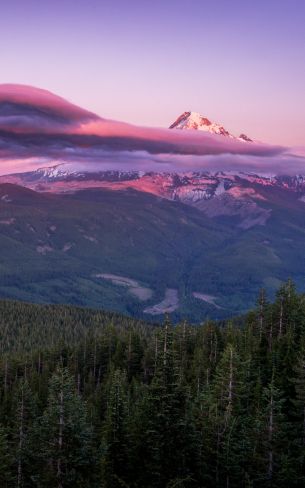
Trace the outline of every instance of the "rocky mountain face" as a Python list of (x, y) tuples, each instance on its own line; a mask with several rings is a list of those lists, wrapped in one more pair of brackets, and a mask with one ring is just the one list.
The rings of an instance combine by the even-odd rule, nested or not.
[[(301, 201), (305, 200), (305, 180), (303, 176), (279, 176), (263, 174), (252, 174), (228, 172), (209, 172), (203, 171), (178, 173), (174, 172), (164, 172), (124, 171), (108, 170), (102, 171), (91, 165), (65, 162), (48, 167), (43, 167), (35, 171), (5, 176), (0, 176), (0, 183), (11, 183), (23, 186), (39, 192), (48, 192), (62, 194), (71, 193), (92, 188), (119, 190), (132, 189), (142, 193), (147, 193), (173, 201), (177, 201), (196, 208), (211, 218), (222, 217), (234, 217), (236, 225), (246, 229), (259, 225), (265, 225), (271, 214), (271, 210), (268, 206), (268, 201), (276, 191), (283, 191), (284, 199), (288, 201), (292, 197)], [(215, 135), (240, 141), (251, 144), (252, 139), (243, 133), (237, 137), (232, 134), (221, 125), (213, 122), (196, 112), (188, 112), (181, 114), (169, 129), (203, 131)]]
[(229, 138), (238, 140), (246, 142), (253, 142), (246, 134), (242, 134), (238, 137), (233, 135), (221, 125), (217, 123), (210, 121), (207, 117), (203, 116), (196, 112), (186, 111), (179, 116), (174, 123), (170, 125), (169, 129), (190, 130), (196, 130), (201, 131), (208, 132), (212, 134), (221, 135)]
[[(264, 173), (264, 167), (258, 174), (233, 171), (198, 171), (176, 172), (100, 170), (100, 153), (94, 149), (106, 143), (98, 134), (94, 137), (68, 133), (81, 125), (102, 124), (102, 120), (46, 93), (39, 93), (39, 103), (28, 103), (31, 93), (25, 91), (26, 99), (19, 99), (19, 88), (9, 104), (0, 98), (0, 112), (6, 125), (13, 128), (27, 120), (30, 124), (22, 138), (18, 131), (9, 133), (11, 147), (16, 151), (25, 146), (30, 154), (42, 154), (46, 148), (62, 147), (57, 159), (50, 150), (40, 161), (48, 161), (54, 157), (54, 164), (36, 170), (0, 176), (0, 265), (1, 271), (0, 296), (40, 302), (68, 303), (106, 308), (144, 317), (161, 318), (164, 313), (172, 313), (175, 319), (202, 320), (206, 317), (224, 318), (245, 311), (255, 304), (259, 289), (264, 287), (271, 296), (283, 281), (291, 276), (304, 291), (305, 176), (277, 176)], [(225, 141), (225, 147), (236, 146), (251, 150), (255, 145), (245, 133), (237, 137), (223, 127), (194, 112), (184, 112), (161, 136), (189, 139), (190, 134), (173, 133), (173, 129), (208, 132), (212, 136), (192, 135), (202, 145), (232, 139), (232, 144)], [(135, 140), (130, 138), (127, 145), (128, 169)], [(56, 137), (48, 137), (50, 122), (56, 127)], [(172, 143), (167, 148), (171, 159), (176, 158)], [(144, 155), (140, 151), (134, 167), (143, 168), (139, 162)], [(137, 141), (137, 148), (155, 150), (150, 144), (145, 147)], [(8, 140), (8, 127), (3, 126), (2, 135)], [(122, 153), (122, 138), (115, 143)], [(95, 156), (89, 165), (87, 158), (93, 152)], [(44, 126), (45, 132), (37, 136), (37, 130)], [(179, 149), (184, 154), (184, 142)], [(61, 139), (56, 138), (61, 130)]]
[(239, 216), (241, 220), (239, 223), (242, 227), (249, 228), (255, 225), (264, 225), (270, 216), (270, 212), (267, 207), (269, 198), (276, 191), (281, 191), (287, 201), (291, 198), (301, 201), (305, 200), (305, 178), (301, 176), (272, 176), (238, 173), (240, 174), (195, 172), (187, 173), (164, 173), (128, 171), (130, 172), (114, 171), (90, 172), (78, 171), (65, 164), (61, 164), (50, 168), (43, 168), (33, 172), (0, 177), (0, 183), (14, 183), (39, 192), (66, 193), (71, 193), (90, 188), (102, 188), (114, 190), (134, 189), (140, 192), (152, 194), (169, 200), (176, 201), (195, 207), (210, 217), (227, 216)]
[(35, 191), (22, 185), (0, 182), (0, 221), (1, 269), (0, 292), (2, 297), (42, 302), (66, 303), (105, 308), (143, 317), (161, 318), (165, 312), (171, 313), (176, 321), (185, 318), (201, 321), (206, 317), (224, 318), (237, 313), (242, 313), (255, 304), (259, 289), (264, 286), (270, 296), (287, 277), (292, 277), (299, 287), (304, 286), (304, 237), (305, 219), (304, 188), (301, 180), (289, 181), (225, 175), (202, 175), (144, 174), (132, 179), (109, 181), (112, 175), (99, 175), (100, 179), (88, 180), (75, 176), (73, 180), (59, 180), (47, 182), (44, 174), (44, 184), (26, 175), (28, 187), (43, 185), (43, 190)]
[[(38, 192), (65, 193), (71, 193), (90, 188), (102, 188), (114, 190), (132, 189), (174, 201), (178, 201), (190, 206), (195, 207), (212, 218), (220, 216), (240, 216), (238, 224), (245, 228), (250, 228), (256, 225), (264, 225), (270, 217), (270, 211), (266, 207), (270, 193), (277, 189), (287, 191), (287, 199), (291, 193), (297, 199), (305, 199), (305, 179), (301, 176), (277, 176), (227, 172), (206, 172), (202, 171), (181, 173), (130, 171), (106, 171), (95, 170), (89, 165), (67, 162), (48, 167), (43, 167), (35, 171), (5, 176), (0, 177), (0, 183), (11, 183), (27, 187)], [(219, 136), (243, 141), (250, 144), (252, 140), (243, 133), (237, 138), (222, 126), (195, 112), (184, 112), (170, 127), (170, 129), (204, 131)]]

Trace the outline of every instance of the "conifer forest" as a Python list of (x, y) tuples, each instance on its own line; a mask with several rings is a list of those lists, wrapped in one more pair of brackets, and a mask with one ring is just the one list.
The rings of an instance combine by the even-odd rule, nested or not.
[(173, 326), (167, 317), (161, 327), (116, 314), (64, 306), (43, 306), (4, 301), (0, 305), (1, 354), (0, 371), (0, 486), (4, 488), (17, 487), (91, 488), (264, 487), (304, 487), (305, 477), (305, 296), (297, 293), (292, 282), (288, 282), (279, 289), (274, 303), (268, 303), (263, 290), (259, 296), (256, 309), (241, 317), (223, 322), (207, 321), (197, 327), (184, 322)]

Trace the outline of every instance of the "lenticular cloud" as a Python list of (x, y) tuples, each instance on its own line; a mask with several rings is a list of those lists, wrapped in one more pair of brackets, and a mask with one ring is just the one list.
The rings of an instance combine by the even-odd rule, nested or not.
[(42, 162), (46, 165), (56, 162), (72, 162), (85, 164), (87, 170), (126, 169), (153, 171), (186, 171), (190, 170), (203, 171), (254, 171), (273, 173), (293, 173), (305, 171), (305, 160), (302, 154), (296, 154), (284, 147), (257, 143), (246, 143), (211, 134), (193, 131), (182, 131), (134, 126), (130, 124), (104, 119), (65, 100), (47, 91), (21, 85), (0, 85), (0, 174), (13, 173), (17, 169), (24, 172), (40, 167)]

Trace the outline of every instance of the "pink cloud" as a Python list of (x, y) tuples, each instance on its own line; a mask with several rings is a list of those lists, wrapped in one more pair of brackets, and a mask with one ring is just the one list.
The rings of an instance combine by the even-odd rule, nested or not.
[(58, 96), (46, 90), (26, 85), (6, 84), (0, 84), (0, 103), (7, 102), (15, 103), (21, 105), (29, 105), (33, 107), (38, 107), (42, 109), (49, 109), (60, 114), (68, 116), (72, 119), (79, 120), (86, 118), (96, 118), (97, 116), (90, 112), (77, 106)]
[(101, 170), (116, 168), (141, 169), (148, 171), (179, 171), (194, 170), (219, 171), (223, 170), (273, 172), (304, 172), (304, 153), (295, 154), (287, 148), (259, 143), (249, 143), (241, 142), (217, 135), (193, 131), (183, 131), (143, 127), (104, 119), (44, 90), (17, 85), (0, 85), (0, 173), (12, 173), (18, 167), (22, 171), (28, 171), (44, 165), (53, 165), (54, 161), (86, 164), (88, 168), (99, 166)]

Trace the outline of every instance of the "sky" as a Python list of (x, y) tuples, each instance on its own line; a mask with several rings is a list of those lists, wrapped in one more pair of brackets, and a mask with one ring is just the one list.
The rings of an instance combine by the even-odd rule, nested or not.
[(305, 0), (220, 0), (216, 2), (201, 0), (1, 0), (0, 30), (1, 62), (0, 83), (20, 83), (44, 88), (104, 117), (146, 126), (167, 127), (184, 111), (189, 110), (199, 112), (224, 125), (229, 131), (238, 135), (242, 132), (257, 140), (273, 144), (305, 147)]
[(108, 170), (172, 172), (205, 171), (211, 172), (226, 171), (243, 172), (269, 175), (282, 174), (286, 175), (305, 174), (305, 151), (293, 149), (288, 146), (266, 144), (255, 141), (249, 142), (228, 136), (193, 130), (182, 130), (140, 126), (103, 118), (45, 90), (18, 84), (0, 84), (0, 174), (4, 175), (64, 164), (69, 170), (92, 172)]

